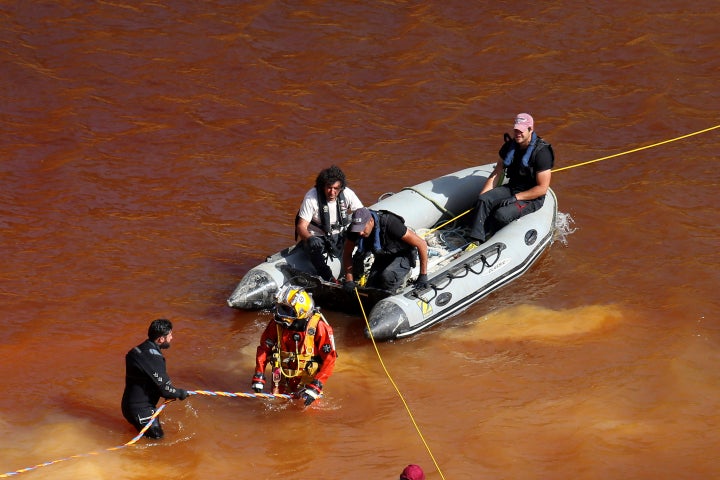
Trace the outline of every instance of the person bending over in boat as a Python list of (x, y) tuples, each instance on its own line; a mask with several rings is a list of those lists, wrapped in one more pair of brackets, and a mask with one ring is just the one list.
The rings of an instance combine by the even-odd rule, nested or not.
[(352, 212), (364, 206), (359, 198), (346, 184), (346, 177), (340, 168), (334, 165), (321, 171), (317, 176), (315, 186), (307, 192), (296, 216), (296, 240), (299, 238), (314, 267), (319, 275), (326, 281), (333, 281), (334, 277), (331, 268), (327, 265), (326, 256), (340, 258), (344, 241), (344, 233), (349, 223)]
[[(124, 418), (139, 431), (146, 426), (148, 422), (155, 412), (156, 406), (160, 398), (184, 400), (188, 395), (186, 390), (174, 387), (166, 370), (166, 362), (161, 350), (170, 348), (173, 326), (170, 320), (164, 319), (157, 319), (151, 322), (148, 331), (148, 339), (132, 349), (126, 355), (126, 369), (125, 388), (122, 399), (121, 407)], [(159, 418), (157, 416), (143, 436), (159, 440), (164, 434)]]
[[(542, 207), (551, 179), (551, 172), (554, 162), (554, 155), (551, 145), (535, 134), (533, 117), (526, 113), (519, 113), (514, 120), (514, 138), (505, 133), (505, 142), (499, 150), (500, 158), (480, 193), (470, 235), (473, 239), (482, 243), (495, 232), (509, 223)], [(508, 175), (508, 183), (502, 186), (503, 175)]]
[(273, 318), (264, 330), (257, 348), (255, 373), (251, 381), (251, 388), (257, 393), (262, 392), (266, 383), (265, 370), (269, 362), (271, 366), (273, 393), (292, 394), (304, 400), (305, 406), (310, 405), (320, 397), (324, 385), (332, 373), (337, 356), (332, 328), (317, 308), (311, 296), (303, 288), (291, 285), (285, 285), (278, 292), (273, 310)]
[[(394, 293), (403, 288), (415, 264), (416, 250), (420, 261), (420, 273), (415, 283), (420, 288), (427, 288), (428, 247), (426, 241), (405, 225), (403, 218), (389, 211), (376, 211), (365, 208), (360, 208), (354, 212), (343, 251), (344, 287), (347, 291), (352, 291), (358, 286), (354, 279), (363, 275), (365, 260), (372, 253), (375, 258), (363, 286), (370, 286), (390, 291)], [(357, 251), (353, 257), (353, 250), (357, 245)]]

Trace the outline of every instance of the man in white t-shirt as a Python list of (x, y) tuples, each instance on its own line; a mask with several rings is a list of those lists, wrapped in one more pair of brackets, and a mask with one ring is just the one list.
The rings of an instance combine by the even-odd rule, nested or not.
[(318, 274), (326, 281), (335, 281), (332, 269), (327, 265), (326, 256), (332, 256), (340, 259), (344, 242), (344, 233), (351, 220), (352, 212), (364, 206), (356, 194), (346, 186), (346, 177), (340, 168), (334, 165), (321, 171), (317, 176), (315, 186), (306, 193), (296, 218), (296, 239), (299, 238), (302, 244)]

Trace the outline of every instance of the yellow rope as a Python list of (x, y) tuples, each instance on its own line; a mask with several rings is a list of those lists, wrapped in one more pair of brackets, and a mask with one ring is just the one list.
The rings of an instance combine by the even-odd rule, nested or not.
[(406, 401), (385, 365), (371, 331), (367, 317), (357, 288), (354, 289), (354, 290), (358, 300), (364, 320), (366, 324), (370, 338), (381, 365), (386, 375), (390, 381), (401, 400), (416, 430), (431, 458), (441, 478), (445, 479), (445, 478), (422, 433)]
[(672, 142), (684, 139), (693, 136), (708, 132), (709, 131), (720, 128), (720, 125), (716, 125), (702, 130), (678, 137), (642, 147), (636, 148), (631, 150), (592, 160), (574, 165), (564, 167), (552, 170), (553, 173), (589, 164), (609, 159), (628, 154), (647, 149), (655, 147)]
[(448, 224), (453, 222), (460, 218), (461, 217), (474, 210), (474, 208), (471, 208), (442, 224), (427, 231), (423, 233), (422, 237), (425, 237), (430, 234), (442, 228)]

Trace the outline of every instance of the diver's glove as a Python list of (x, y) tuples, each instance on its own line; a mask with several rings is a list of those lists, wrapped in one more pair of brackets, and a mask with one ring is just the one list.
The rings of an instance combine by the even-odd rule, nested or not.
[(430, 284), (429, 286), (427, 275), (428, 274), (419, 274), (416, 281), (415, 282), (415, 287), (419, 289), (424, 289), (429, 288)]
[(305, 407), (311, 404), (321, 396), (323, 387), (321, 382), (318, 380), (314, 380), (306, 385), (305, 388), (301, 390), (299, 394), (301, 399), (304, 400)]
[(252, 390), (257, 393), (261, 393), (263, 391), (265, 383), (265, 375), (261, 372), (256, 372), (252, 378), (251, 385)]

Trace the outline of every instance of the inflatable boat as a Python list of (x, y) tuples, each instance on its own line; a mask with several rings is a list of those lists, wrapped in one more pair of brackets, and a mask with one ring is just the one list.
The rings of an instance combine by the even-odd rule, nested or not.
[[(427, 288), (416, 288), (413, 282), (419, 273), (419, 266), (415, 267), (406, 286), (399, 293), (372, 288), (358, 288), (356, 292), (347, 292), (339, 284), (322, 281), (300, 245), (291, 246), (267, 258), (265, 262), (251, 269), (241, 280), (227, 301), (230, 307), (241, 309), (266, 309), (272, 306), (274, 296), (280, 286), (288, 282), (305, 287), (313, 296), (317, 305), (323, 308), (354, 313), (369, 312), (365, 335), (376, 340), (391, 340), (410, 336), (461, 312), (479, 300), (522, 275), (553, 242), (557, 211), (557, 198), (549, 188), (542, 208), (513, 222), (496, 232), (483, 243), (472, 242), (467, 235), (475, 202), (495, 164), (489, 164), (465, 169), (424, 182), (383, 198), (369, 208), (376, 210), (388, 210), (403, 217), (407, 226), (426, 239), (429, 251)], [(328, 263), (335, 277), (340, 277), (341, 263), (339, 259), (331, 258)]]

